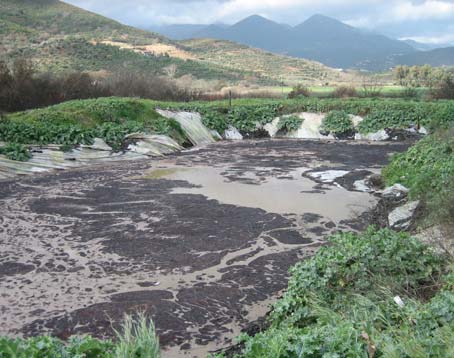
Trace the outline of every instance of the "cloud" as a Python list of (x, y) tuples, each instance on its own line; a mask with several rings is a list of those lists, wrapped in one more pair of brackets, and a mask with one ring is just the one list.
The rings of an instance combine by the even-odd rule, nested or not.
[[(452, 30), (448, 23), (454, 23), (454, 0), (293, 0), (127, 0), (65, 0), (68, 2), (118, 20), (124, 23), (143, 27), (166, 24), (185, 23), (193, 23), (206, 24), (217, 22), (233, 23), (253, 14), (260, 14), (276, 21), (293, 25), (300, 23), (313, 14), (319, 13), (335, 17), (352, 25), (389, 33), (391, 28), (394, 36), (425, 36), (429, 37), (435, 33), (441, 33)], [(425, 26), (409, 26), (423, 20)], [(404, 31), (407, 24), (412, 32)]]
[(401, 21), (411, 20), (413, 21), (423, 19), (439, 19), (454, 18), (454, 3), (450, 1), (430, 0), (420, 3), (412, 3), (411, 1), (407, 1), (397, 4), (392, 10), (393, 19)]

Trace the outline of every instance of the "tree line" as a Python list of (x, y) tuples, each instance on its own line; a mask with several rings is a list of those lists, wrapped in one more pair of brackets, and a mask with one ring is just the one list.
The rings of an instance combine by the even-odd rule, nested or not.
[(121, 72), (102, 77), (96, 77), (84, 72), (74, 72), (61, 74), (39, 73), (31, 61), (20, 59), (9, 65), (5, 62), (0, 61), (0, 112), (12, 112), (48, 106), (70, 100), (115, 96), (124, 97), (137, 97), (157, 100), (186, 101), (194, 98), (197, 94), (177, 86), (173, 80), (159, 76), (125, 70)]

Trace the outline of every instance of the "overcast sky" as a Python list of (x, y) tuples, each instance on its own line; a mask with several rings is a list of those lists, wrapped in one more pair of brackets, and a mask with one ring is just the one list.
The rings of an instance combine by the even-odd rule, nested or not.
[(234, 23), (252, 14), (258, 14), (279, 22), (295, 25), (303, 21), (310, 16), (317, 13), (335, 17), (352, 25), (377, 31), (399, 38), (412, 38), (426, 42), (454, 43), (454, 0), (295, 0), (64, 0), (67, 2), (134, 26), (147, 27), (166, 24), (205, 24), (217, 22)]

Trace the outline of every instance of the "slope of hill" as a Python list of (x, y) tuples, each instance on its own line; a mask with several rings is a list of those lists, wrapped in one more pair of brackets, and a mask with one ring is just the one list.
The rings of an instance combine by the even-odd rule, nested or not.
[[(315, 62), (281, 56), (223, 41), (199, 41), (179, 43), (170, 40), (158, 34), (123, 25), (107, 18), (56, 0), (0, 0), (0, 32), (2, 39), (0, 46), (0, 59), (10, 62), (17, 58), (26, 58), (33, 59), (39, 70), (57, 72), (72, 70), (114, 72), (125, 69), (163, 75), (178, 78), (188, 75), (196, 79), (223, 81), (229, 83), (237, 83), (243, 81), (262, 85), (293, 84), (302, 80), (312, 83), (328, 82), (333, 83), (343, 82), (346, 75)], [(250, 26), (262, 26), (263, 30), (271, 24), (258, 17), (252, 17), (235, 27), (236, 33), (240, 34)], [(281, 25), (276, 25), (273, 31)]]
[(225, 27), (213, 25), (206, 27), (202, 30), (191, 33), (191, 29), (187, 27), (187, 32), (195, 38), (211, 38), (228, 40), (274, 52), (318, 61), (331, 67), (350, 68), (373, 70), (380, 70), (387, 69), (393, 65), (392, 58), (397, 55), (408, 54), (417, 51), (414, 47), (402, 41), (389, 38), (385, 36), (363, 31), (343, 23), (335, 19), (320, 15), (314, 15), (301, 24), (295, 27), (280, 24), (256, 15), (247, 18), (234, 25)]
[(159, 33), (173, 40), (184, 40), (192, 38), (194, 34), (199, 32), (203, 30), (207, 27), (206, 25), (192, 24), (177, 24), (175, 25), (170, 25), (154, 26), (143, 28), (151, 31)]
[(319, 85), (328, 82), (332, 84), (359, 82), (359, 77), (353, 72), (338, 71), (314, 61), (280, 55), (275, 54), (229, 41), (210, 39), (193, 39), (180, 42), (184, 49), (200, 60), (209, 63), (222, 65), (228, 68), (237, 69), (255, 74), (261, 78), (270, 78), (278, 83), (284, 82), (289, 85), (294, 85), (298, 83), (302, 83), (314, 85)]
[[(166, 75), (170, 73), (174, 76), (192, 75), (197, 78), (236, 81), (240, 80), (244, 74), (230, 70), (218, 65), (214, 65), (176, 56), (172, 57), (162, 51), (155, 52), (148, 49), (154, 46), (158, 48), (165, 46), (172, 48), (177, 47), (173, 42), (160, 35), (128, 26), (57, 0), (0, 0), (0, 34), (2, 38), (0, 45), (0, 59), (10, 62), (17, 58), (33, 59), (39, 70), (60, 72), (71, 70), (112, 72), (124, 69)], [(134, 50), (137, 47), (144, 50)]]
[(399, 64), (406, 65), (422, 65), (427, 64), (433, 66), (454, 66), (454, 47), (448, 47), (444, 48), (440, 48), (428, 51), (421, 51), (414, 53), (396, 57), (395, 62)]
[(375, 70), (386, 69), (390, 63), (389, 58), (396, 54), (404, 54), (414, 52), (414, 48), (403, 42), (389, 38), (385, 36), (366, 32), (345, 24), (337, 20), (321, 15), (315, 15), (293, 29), (299, 44), (288, 50), (289, 54), (300, 57), (310, 58), (321, 62), (329, 66), (348, 68), (352, 67), (369, 69)]

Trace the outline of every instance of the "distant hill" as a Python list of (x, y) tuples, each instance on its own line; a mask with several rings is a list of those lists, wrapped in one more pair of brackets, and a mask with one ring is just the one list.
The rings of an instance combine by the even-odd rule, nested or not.
[(427, 64), (433, 66), (454, 66), (454, 47), (448, 47), (444, 48), (435, 49), (430, 51), (422, 51), (397, 57), (395, 60), (396, 63), (404, 65), (422, 65)]
[[(190, 76), (196, 80), (221, 81), (229, 84), (243, 81), (252, 84), (266, 85), (289, 84), (303, 79), (309, 83), (332, 82), (340, 81), (349, 76), (315, 62), (291, 58), (227, 42), (211, 42), (178, 43), (156, 33), (127, 26), (107, 18), (57, 0), (0, 0), (0, 59), (10, 62), (18, 58), (32, 59), (42, 71), (60, 72), (64, 71), (115, 72), (126, 70), (140, 71), (180, 79)], [(235, 31), (239, 34), (248, 28), (248, 21), (238, 24)], [(262, 22), (260, 17), (252, 20)], [(175, 31), (182, 31), (176, 27)], [(223, 29), (221, 24), (218, 28)]]
[(332, 84), (341, 83), (351, 83), (360, 82), (359, 76), (355, 73), (335, 70), (320, 63), (304, 59), (275, 54), (262, 50), (224, 40), (206, 39), (193, 39), (179, 42), (183, 49), (200, 60), (209, 62), (209, 63), (222, 65), (228, 68), (237, 69), (254, 74), (262, 78), (270, 78), (278, 83), (283, 82), (290, 85), (301, 83), (319, 85), (323, 84), (327, 82)]
[(299, 42), (293, 48), (289, 49), (289, 54), (295, 56), (313, 59), (321, 62), (329, 66), (345, 68), (356, 68), (372, 70), (377, 70), (389, 68), (390, 63), (388, 62), (391, 56), (398, 54), (407, 54), (415, 51), (414, 48), (400, 41), (389, 38), (385, 36), (363, 31), (343, 23), (335, 19), (320, 15), (315, 15), (293, 29)]
[(419, 51), (427, 51), (443, 47), (449, 47), (447, 46), (441, 46), (432, 44), (424, 43), (409, 39), (405, 39), (407, 40), (401, 40), (414, 48)]
[[(410, 40), (402, 41), (352, 27), (337, 20), (323, 15), (314, 15), (299, 25), (294, 27), (277, 23), (257, 15), (253, 15), (231, 26), (224, 25), (194, 26), (180, 25), (180, 39), (204, 38), (223, 39), (285, 55), (318, 61), (328, 66), (338, 68), (349, 68), (376, 71), (386, 70), (399, 64), (414, 63), (427, 63), (435, 66), (452, 65), (452, 59), (449, 50), (433, 50), (433, 46), (419, 43)], [(424, 54), (423, 50), (428, 52)]]

